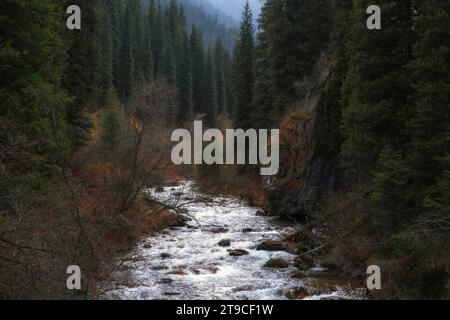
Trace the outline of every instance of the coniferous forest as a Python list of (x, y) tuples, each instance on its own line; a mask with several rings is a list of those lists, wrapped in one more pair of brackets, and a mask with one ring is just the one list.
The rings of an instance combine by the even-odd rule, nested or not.
[[(450, 299), (450, 269), (450, 2), (439, 0), (264, 0), (260, 14), (257, 18), (244, 0), (240, 24), (234, 26), (229, 14), (213, 8), (213, 2), (168, 0), (3, 0), (0, 4), (0, 294), (0, 299), (168, 299), (175, 295), (187, 299), (302, 299), (311, 297), (357, 299)], [(202, 121), (203, 129), (279, 130), (279, 141), (269, 141), (270, 149), (279, 148), (279, 170), (275, 176), (261, 176), (258, 164), (223, 165), (219, 162), (178, 165), (171, 160), (173, 130), (180, 128), (195, 134), (195, 122)], [(81, 7), (81, 29), (68, 29), (68, 6)], [(369, 7), (375, 4), (380, 8), (380, 28), (368, 29)], [(368, 268), (375, 266), (381, 271), (381, 287), (369, 287)], [(78, 269), (82, 280), (67, 280)], [(221, 269), (241, 271), (223, 277)], [(251, 137), (244, 157), (251, 159)], [(198, 276), (195, 286), (186, 279)], [(261, 147), (261, 137), (253, 141)]]

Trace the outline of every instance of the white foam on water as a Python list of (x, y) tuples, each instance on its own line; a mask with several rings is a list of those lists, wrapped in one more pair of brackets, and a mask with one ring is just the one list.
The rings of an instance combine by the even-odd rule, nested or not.
[[(157, 300), (172, 299), (196, 299), (200, 300), (221, 299), (227, 300), (242, 299), (266, 300), (271, 299), (286, 299), (285, 292), (302, 284), (301, 280), (292, 278), (291, 274), (297, 270), (293, 265), (294, 255), (284, 252), (257, 251), (256, 246), (265, 240), (280, 240), (286, 228), (274, 222), (271, 218), (256, 216), (257, 208), (251, 207), (234, 198), (224, 197), (211, 197), (198, 193), (190, 181), (185, 184), (174, 188), (165, 188), (165, 192), (157, 193), (153, 190), (147, 190), (148, 195), (161, 202), (177, 206), (181, 203), (188, 203), (184, 206), (193, 218), (186, 227), (172, 229), (144, 240), (129, 254), (130, 261), (125, 264), (128, 270), (117, 272), (114, 276), (119, 285), (104, 295), (104, 299), (153, 299)], [(283, 258), (290, 262), (290, 268), (277, 270), (263, 267), (270, 258)], [(335, 297), (346, 299), (351, 297), (337, 287), (337, 291), (311, 297), (308, 299), (317, 299)], [(250, 254), (237, 257), (229, 256), (228, 249), (244, 249)], [(231, 240), (231, 247), (219, 247), (218, 242), (224, 239)], [(215, 228), (224, 228), (229, 231), (222, 233), (214, 233), (210, 230)], [(243, 232), (243, 228), (251, 228), (254, 232)], [(191, 202), (194, 198), (199, 198), (200, 202)]]

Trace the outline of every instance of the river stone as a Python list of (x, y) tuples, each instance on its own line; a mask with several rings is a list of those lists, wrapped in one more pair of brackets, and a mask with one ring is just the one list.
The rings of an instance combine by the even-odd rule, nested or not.
[(181, 295), (181, 293), (173, 292), (164, 292), (163, 294), (166, 296), (176, 296)]
[(298, 288), (293, 288), (288, 291), (285, 295), (288, 299), (295, 300), (299, 300), (304, 299), (312, 295), (311, 294), (309, 291), (302, 287), (296, 287)]
[(210, 229), (210, 232), (213, 233), (217, 234), (220, 233), (225, 233), (229, 232), (229, 229), (223, 227), (220, 227), (216, 228)]
[(159, 186), (161, 187), (157, 187), (155, 190), (156, 193), (163, 193), (165, 191), (163, 187)]
[(287, 268), (289, 267), (289, 263), (287, 260), (280, 258), (273, 258), (266, 262), (265, 267), (271, 268), (282, 269)]
[(285, 243), (281, 241), (271, 240), (265, 240), (267, 241), (263, 241), (262, 243), (258, 245), (257, 250), (272, 251), (284, 251), (287, 249)]
[(158, 283), (161, 284), (169, 284), (173, 282), (173, 280), (169, 278), (163, 278), (159, 280)]
[(244, 228), (242, 232), (245, 233), (249, 233), (254, 232), (254, 229), (250, 228)]
[(218, 244), (218, 245), (223, 247), (227, 247), (231, 245), (231, 240), (229, 239), (225, 239), (221, 240)]
[(160, 256), (162, 259), (167, 259), (172, 257), (171, 254), (167, 253), (161, 253)]
[(164, 265), (161, 265), (157, 266), (153, 266), (152, 269), (153, 270), (157, 271), (162, 270), (168, 270), (169, 268), (169, 267)]
[(238, 256), (249, 255), (249, 252), (245, 250), (241, 249), (229, 249), (228, 251), (230, 256)]
[(264, 211), (260, 209), (261, 210), (257, 210), (256, 215), (257, 216), (267, 216), (267, 213)]

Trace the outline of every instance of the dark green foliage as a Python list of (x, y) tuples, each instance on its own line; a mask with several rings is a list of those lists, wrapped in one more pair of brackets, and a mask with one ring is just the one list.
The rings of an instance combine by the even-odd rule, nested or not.
[(104, 117), (101, 129), (100, 142), (100, 146), (107, 156), (112, 156), (115, 150), (119, 147), (120, 143), (120, 130), (121, 130), (119, 114), (116, 106), (112, 104), (107, 111)]
[(194, 112), (199, 114), (205, 112), (204, 103), (203, 90), (205, 58), (204, 55), (204, 47), (202, 43), (202, 37), (195, 25), (193, 25), (192, 28), (190, 39), (191, 56), (193, 65), (193, 108)]
[(63, 72), (65, 68), (64, 60), (65, 54), (63, 29), (66, 21), (61, 20), (62, 5), (59, 1), (38, 1), (29, 1), (25, 4), (21, 1), (1, 1), (0, 8), (0, 68), (2, 74), (0, 81), (0, 117), (7, 122), (8, 130), (22, 148), (18, 152), (26, 155), (28, 161), (22, 161), (26, 164), (21, 169), (21, 174), (26, 174), (28, 168), (38, 167), (41, 171), (43, 165), (50, 162), (61, 162), (69, 142), (67, 133), (66, 110), (71, 101), (62, 87)]
[(226, 113), (226, 92), (225, 73), (224, 68), (225, 70), (225, 62), (224, 56), (225, 52), (220, 39), (218, 39), (215, 46), (214, 50), (215, 82), (216, 86), (217, 102), (217, 115)]
[(214, 127), (217, 111), (218, 104), (217, 103), (217, 96), (216, 73), (216, 69), (214, 63), (214, 51), (210, 48), (208, 49), (205, 70), (204, 93), (204, 102), (206, 110), (206, 126), (210, 127)]
[(130, 6), (131, 5), (127, 5), (123, 22), (123, 28), (121, 36), (120, 61), (119, 74), (118, 81), (117, 79), (118, 86), (117, 90), (120, 98), (122, 102), (126, 102), (131, 95), (135, 79), (134, 80), (135, 70), (134, 71), (135, 65), (134, 60), (135, 60), (133, 47), (134, 47), (135, 38), (132, 31), (133, 21), (132, 12)]
[(239, 128), (245, 129), (253, 127), (252, 118), (253, 111), (252, 106), (254, 83), (254, 50), (255, 52), (253, 17), (248, 3), (247, 3), (243, 13), (238, 40), (234, 51), (233, 72), (233, 78), (234, 86), (233, 91), (235, 114), (235, 126)]
[(94, 111), (101, 96), (101, 80), (105, 81), (106, 75), (101, 73), (102, 63), (100, 55), (101, 49), (99, 45), (99, 33), (101, 25), (100, 1), (78, 0), (64, 3), (79, 5), (83, 9), (82, 14), (82, 26), (81, 30), (66, 30), (66, 44), (68, 48), (67, 55), (67, 62), (64, 74), (64, 86), (69, 95), (73, 100), (67, 110), (67, 120), (69, 127), (71, 139), (74, 145), (78, 145), (87, 139), (90, 124), (88, 120), (85, 116), (85, 109)]
[(182, 34), (182, 42), (179, 49), (178, 54), (178, 63), (179, 67), (178, 72), (178, 109), (176, 115), (175, 124), (178, 126), (182, 126), (185, 122), (189, 120), (192, 112), (193, 103), (192, 64), (191, 51), (190, 46), (190, 42), (189, 38), (187, 34)]
[(448, 173), (450, 169), (450, 115), (449, 111), (450, 101), (450, 31), (448, 27), (450, 16), (450, 4), (447, 2), (426, 0), (420, 3), (417, 8), (421, 14), (417, 19), (416, 28), (419, 40), (414, 47), (414, 60), (411, 64), (411, 70), (413, 78), (412, 86), (414, 91), (413, 98), (415, 105), (408, 128), (411, 132), (411, 153), (409, 157), (411, 164), (415, 169), (414, 182), (417, 193), (417, 205), (423, 210), (432, 209), (435, 205), (439, 206), (435, 198), (443, 199), (448, 191), (445, 181), (448, 181)]
[(273, 99), (271, 93), (271, 80), (269, 70), (270, 66), (270, 62), (268, 54), (269, 46), (269, 40), (266, 33), (267, 25), (267, 16), (265, 13), (268, 7), (264, 7), (261, 15), (258, 21), (260, 29), (256, 39), (255, 60), (255, 82), (253, 102), (252, 101), (254, 110), (253, 119), (256, 128), (269, 128), (274, 123), (274, 119), (271, 118), (273, 103)]
[(395, 150), (403, 150), (407, 139), (404, 128), (408, 114), (408, 97), (411, 93), (409, 77), (406, 67), (412, 60), (412, 46), (414, 39), (412, 24), (412, 16), (411, 1), (403, 1), (390, 5), (391, 0), (383, 2), (382, 29), (369, 31), (366, 27), (366, 8), (370, 5), (369, 1), (356, 1), (353, 13), (354, 17), (351, 42), (349, 46), (350, 70), (345, 81), (343, 96), (345, 107), (343, 111), (343, 124), (342, 129), (345, 139), (343, 147), (343, 152), (347, 159), (355, 164), (355, 169), (360, 170), (359, 174), (363, 176), (371, 172), (384, 146), (390, 143)]
[(283, 112), (293, 101), (295, 97), (294, 83), (301, 81), (310, 74), (313, 64), (320, 52), (325, 49), (327, 44), (331, 25), (329, 10), (329, 0), (306, 0), (302, 1), (292, 0), (268, 0), (263, 10), (262, 27), (268, 42), (269, 72), (271, 80), (271, 93), (274, 100), (274, 111), (276, 116), (280, 116)]

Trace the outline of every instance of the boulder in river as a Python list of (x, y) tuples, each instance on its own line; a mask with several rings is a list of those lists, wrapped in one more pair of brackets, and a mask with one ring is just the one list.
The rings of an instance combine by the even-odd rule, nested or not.
[(176, 296), (181, 295), (181, 293), (175, 292), (164, 292), (163, 295), (168, 296)]
[(220, 246), (225, 247), (229, 247), (231, 244), (231, 240), (229, 239), (225, 239), (221, 240), (218, 244)]
[(162, 259), (167, 259), (172, 257), (171, 254), (167, 253), (161, 253), (160, 256)]
[(229, 229), (222, 227), (219, 227), (215, 228), (208, 230), (212, 233), (218, 234), (219, 233), (225, 233), (229, 232)]
[(287, 268), (289, 267), (289, 263), (287, 260), (280, 258), (273, 258), (266, 262), (265, 267), (271, 268), (282, 269)]
[(302, 287), (296, 287), (298, 288), (293, 288), (287, 291), (285, 295), (288, 299), (295, 300), (299, 300), (307, 298), (307, 297), (311, 296), (311, 293), (309, 291)]
[(229, 249), (228, 251), (230, 256), (238, 256), (249, 255), (249, 252), (245, 250), (241, 249)]
[(250, 228), (244, 228), (242, 232), (245, 233), (249, 233), (254, 232), (254, 229)]
[(258, 245), (257, 250), (270, 251), (284, 251), (288, 248), (287, 247), (285, 243), (281, 241), (271, 240), (267, 240)]
[(173, 280), (169, 278), (163, 278), (159, 280), (158, 283), (161, 284), (169, 284), (173, 282)]
[(158, 266), (154, 266), (150, 269), (157, 271), (162, 270), (167, 270), (170, 268), (167, 266), (163, 265), (159, 265)]
[(267, 216), (267, 213), (263, 210), (259, 209), (258, 211), (257, 209), (256, 216)]
[(162, 193), (166, 190), (163, 189), (165, 188), (160, 186), (156, 188), (155, 191), (157, 193)]
[(145, 243), (143, 246), (143, 248), (147, 249), (151, 249), (152, 247), (153, 246), (149, 243)]

